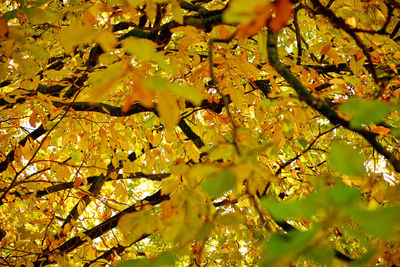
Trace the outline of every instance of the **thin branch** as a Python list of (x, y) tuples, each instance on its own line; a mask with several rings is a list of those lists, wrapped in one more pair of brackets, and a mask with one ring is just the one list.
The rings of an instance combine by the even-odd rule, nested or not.
[(227, 112), (227, 115), (231, 123), (232, 131), (232, 139), (233, 139), (232, 143), (234, 147), (237, 154), (240, 155), (241, 153), (239, 147), (237, 143), (237, 127), (233, 117), (229, 108), (228, 102), (224, 97), (224, 96), (223, 92), (219, 89), (218, 85), (218, 81), (215, 76), (214, 71), (213, 51), (213, 47), (214, 43), (228, 43), (232, 40), (233, 36), (232, 34), (232, 36), (226, 39), (210, 39), (208, 43), (208, 52), (209, 68), (211, 79), (211, 84), (216, 90), (222, 99)]
[[(141, 172), (137, 172), (131, 174), (127, 176), (122, 174), (118, 174), (116, 180), (129, 179), (146, 179), (152, 181), (161, 181), (170, 176), (172, 174), (170, 173), (147, 174)], [(54, 193), (68, 189), (75, 188), (74, 182), (64, 182), (66, 183), (61, 183), (50, 186), (42, 190), (38, 190), (35, 195), (37, 198), (45, 196), (49, 194)], [(23, 198), (25, 196), (29, 196), (34, 194), (33, 192), (21, 193), (16, 191), (9, 193), (19, 198)], [(92, 176), (87, 178), (87, 184), (91, 184), (95, 182), (95, 180), (100, 176)], [(114, 179), (107, 177), (107, 181), (114, 181)], [(85, 186), (83, 183), (79, 186)]]
[(319, 138), (328, 133), (332, 131), (338, 127), (336, 126), (328, 130), (317, 135), (314, 140), (310, 143), (309, 144), (303, 151), (298, 154), (293, 158), (280, 165), (279, 169), (276, 171), (275, 175), (279, 175), (285, 167), (289, 166), (290, 164), (298, 159), (307, 152), (309, 151)]
[[(46, 131), (43, 126), (44, 125), (40, 125), (40, 126), (26, 136), (21, 140), (18, 143), (19, 146), (25, 146), (26, 143), (29, 139), (34, 140), (35, 140), (44, 134)], [(15, 149), (13, 149), (6, 155), (6, 159), (4, 161), (0, 162), (0, 173), (5, 171), (10, 163), (14, 161)]]
[(298, 53), (297, 54), (297, 60), (296, 64), (299, 65), (301, 64), (302, 51), (301, 42), (301, 38), (300, 29), (298, 23), (298, 10), (296, 10), (293, 15), (293, 23), (295, 27), (296, 38), (297, 48)]

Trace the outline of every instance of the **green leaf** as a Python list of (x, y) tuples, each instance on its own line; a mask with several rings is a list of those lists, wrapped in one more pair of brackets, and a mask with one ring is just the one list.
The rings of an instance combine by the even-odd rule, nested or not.
[(361, 198), (361, 194), (360, 190), (357, 189), (352, 187), (346, 186), (337, 186), (329, 190), (329, 196), (330, 196), (328, 205), (329, 205), (333, 202), (337, 205), (349, 207), (352, 206), (357, 206), (359, 203)]
[(264, 198), (261, 201), (262, 206), (270, 212), (273, 218), (279, 221), (289, 219), (297, 219), (308, 218), (316, 214), (316, 210), (313, 203), (308, 198), (300, 200), (295, 200), (288, 202), (278, 202), (280, 201)]
[(40, 0), (31, 2), (30, 1), (30, 5), (35, 6), (41, 6), (51, 1), (49, 0)]
[(350, 99), (344, 103), (339, 106), (340, 111), (349, 115), (353, 117), (350, 123), (350, 127), (360, 127), (363, 125), (367, 125), (381, 121), (392, 109), (392, 107), (384, 103), (374, 100)]
[(175, 266), (175, 257), (172, 253), (168, 252), (163, 252), (155, 261), (151, 261), (146, 259), (138, 259), (125, 261), (117, 265), (117, 267), (170, 267)]
[(394, 128), (396, 129), (392, 129), (390, 132), (390, 134), (397, 138), (400, 138), (400, 128)]
[(334, 143), (328, 155), (328, 161), (332, 168), (338, 172), (347, 175), (357, 177), (363, 177), (365, 174), (365, 168), (364, 164), (365, 158), (358, 150), (349, 145), (344, 144)]
[(6, 12), (0, 16), (7, 21), (12, 19), (16, 18), (18, 14), (18, 10), (14, 10)]
[(317, 263), (324, 266), (329, 266), (334, 256), (334, 252), (332, 248), (326, 245), (322, 245), (324, 246), (318, 246), (313, 248), (309, 251), (306, 253), (306, 257), (307, 257), (313, 260)]
[(265, 255), (262, 266), (284, 266), (304, 250), (307, 249), (307, 244), (311, 241), (317, 231), (314, 229), (304, 232), (296, 231), (290, 232), (286, 235), (279, 234), (275, 234), (270, 237), (266, 244), (265, 251)]
[(140, 82), (141, 85), (146, 88), (154, 90), (155, 92), (159, 92), (166, 88), (168, 85), (169, 81), (166, 79), (165, 79), (158, 77), (148, 77)]
[(201, 94), (195, 89), (187, 85), (175, 82), (171, 82), (166, 79), (157, 76), (153, 76), (155, 77), (150, 77), (145, 79), (141, 81), (141, 85), (146, 88), (151, 89), (157, 92), (159, 92), (165, 89), (171, 91), (177, 96), (182, 97), (182, 98), (191, 102), (195, 105), (199, 105), (202, 99)]
[(280, 221), (294, 219), (299, 219), (310, 218), (311, 216), (318, 215), (319, 211), (335, 210), (344, 206), (347, 208), (350, 207), (357, 207), (360, 201), (361, 192), (357, 189), (346, 186), (338, 186), (329, 190), (316, 192), (303, 199), (285, 202), (264, 198), (261, 199), (261, 205), (270, 212), (273, 218)]
[(221, 171), (214, 175), (205, 179), (201, 185), (203, 189), (206, 193), (208, 193), (211, 198), (216, 198), (221, 196), (227, 191), (232, 189), (235, 185), (236, 181), (236, 177), (234, 172), (230, 169), (226, 169), (226, 170)]
[(400, 217), (400, 206), (390, 207), (380, 208), (376, 210), (371, 211), (359, 210), (355, 210), (350, 212), (350, 216), (354, 218), (365, 232), (379, 238), (383, 238), (385, 239), (392, 238), (396, 238), (398, 233)]
[(71, 155), (71, 159), (74, 163), (78, 163), (81, 162), (82, 156), (83, 158), (83, 153), (81, 151), (77, 151), (75, 152)]
[(156, 52), (157, 44), (149, 40), (133, 37), (129, 37), (121, 41), (123, 48), (130, 54), (146, 62), (152, 62), (158, 65), (165, 70), (172, 73), (176, 69), (173, 65), (168, 63), (164, 57), (159, 53)]

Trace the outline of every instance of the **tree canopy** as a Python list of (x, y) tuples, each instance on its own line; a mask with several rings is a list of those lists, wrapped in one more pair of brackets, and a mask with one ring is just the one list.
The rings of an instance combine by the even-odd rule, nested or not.
[(3, 0), (0, 4), (0, 174), (0, 266), (7, 266), (103, 266), (109, 264), (124, 266), (317, 266), (369, 265), (400, 266), (400, 184), (400, 88), (400, 3), (396, 0), (186, 0), (61, 0)]

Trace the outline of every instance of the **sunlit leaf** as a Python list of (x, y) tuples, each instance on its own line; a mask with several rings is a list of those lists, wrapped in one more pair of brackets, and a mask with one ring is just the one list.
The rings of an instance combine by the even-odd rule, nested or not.
[(122, 41), (122, 45), (125, 50), (131, 54), (136, 56), (142, 59), (147, 61), (151, 60), (155, 57), (156, 53), (156, 44), (153, 42), (149, 40), (139, 39), (141, 38), (128, 37), (130, 38), (127, 38)]
[(92, 97), (100, 98), (104, 96), (111, 91), (122, 76), (126, 73), (127, 69), (127, 64), (121, 61), (119, 61), (107, 67), (106, 69), (91, 73), (89, 77), (89, 82), (92, 86), (91, 93), (90, 91)]
[(131, 214), (127, 214), (122, 217), (121, 218), (118, 223), (118, 227), (124, 236), (124, 243), (128, 244), (133, 241), (136, 240), (144, 235), (153, 233), (159, 226), (159, 216), (151, 214), (151, 212), (147, 210), (142, 210), (144, 211), (136, 212)]
[(178, 124), (180, 112), (177, 101), (173, 94), (166, 90), (157, 93), (158, 98), (157, 109), (157, 110), (161, 118), (164, 122), (166, 127), (171, 130)]

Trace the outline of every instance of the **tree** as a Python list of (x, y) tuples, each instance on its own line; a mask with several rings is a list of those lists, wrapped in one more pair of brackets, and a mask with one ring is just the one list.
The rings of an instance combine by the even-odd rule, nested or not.
[(399, 206), (400, 140), (399, 91), (400, 47), (400, 3), (393, 0), (350, 1), (328, 0), (255, 0), (200, 0), (18, 1), (3, 0), (1, 4), (0, 33), (1, 146), (0, 167), (0, 264), (6, 266), (43, 266), (51, 264), (65, 264), (102, 266), (109, 263), (133, 266), (282, 266), (290, 264), (315, 265), (400, 265)]

